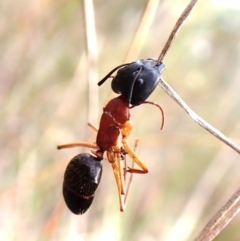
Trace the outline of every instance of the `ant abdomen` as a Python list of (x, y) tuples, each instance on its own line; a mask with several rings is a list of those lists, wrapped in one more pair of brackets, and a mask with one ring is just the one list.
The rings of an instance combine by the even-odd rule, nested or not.
[(65, 202), (69, 209), (75, 214), (81, 214), (85, 213), (92, 204), (95, 192), (99, 184), (101, 178), (102, 172), (102, 160), (98, 158), (86, 153), (82, 153), (74, 157), (69, 163), (65, 171), (63, 185), (63, 194)]

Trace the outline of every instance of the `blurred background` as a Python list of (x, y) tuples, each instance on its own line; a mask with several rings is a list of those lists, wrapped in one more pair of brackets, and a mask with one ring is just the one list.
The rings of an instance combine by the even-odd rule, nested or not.
[[(42, 240), (86, 241), (105, 240), (119, 241), (192, 240), (199, 233), (209, 219), (229, 198), (234, 191), (239, 187), (240, 179), (239, 175), (240, 161), (238, 154), (200, 127), (158, 86), (149, 99), (160, 104), (165, 112), (165, 128), (160, 132), (161, 116), (159, 110), (152, 105), (143, 105), (131, 110), (134, 127), (128, 144), (132, 147), (137, 138), (139, 143), (136, 151), (149, 169), (148, 175), (134, 175), (127, 207), (125, 213), (120, 213), (116, 186), (110, 164), (105, 160), (102, 179), (90, 209), (82, 216), (73, 215), (66, 207), (61, 193), (64, 170), (70, 159), (78, 153), (91, 151), (85, 148), (57, 150), (56, 145), (77, 141), (95, 142), (96, 133), (87, 126), (88, 121), (97, 126), (103, 107), (113, 96), (109, 81), (99, 88), (96, 83), (116, 66), (139, 58), (158, 57), (176, 21), (189, 1), (183, 0), (171, 0), (153, 1), (141, 0), (129, 1), (125, 0), (119, 1), (96, 0), (91, 7), (91, 1), (63, 0), (58, 1), (44, 0), (28, 1), (24, 0), (14, 1), (0, 1), (0, 102), (1, 106), (0, 153), (1, 158), (0, 173), (0, 240), (26, 240), (31, 241)], [(167, 67), (162, 76), (195, 112), (234, 141), (239, 144), (240, 124), (239, 66), (240, 60), (240, 8), (237, 1), (213, 1), (201, 0), (197, 5), (183, 26), (165, 60)], [(239, 229), (240, 217), (237, 216), (215, 240), (239, 240), (240, 234)]]

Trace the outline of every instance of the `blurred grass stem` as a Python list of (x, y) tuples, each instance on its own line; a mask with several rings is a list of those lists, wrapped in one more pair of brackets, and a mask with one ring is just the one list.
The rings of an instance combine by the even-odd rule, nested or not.
[(87, 47), (88, 69), (88, 103), (88, 121), (90, 121), (94, 123), (97, 123), (98, 117), (98, 108), (94, 108), (98, 106), (98, 87), (96, 84), (98, 80), (97, 61), (97, 57), (98, 53), (97, 48), (97, 41), (96, 32), (95, 21), (94, 8), (93, 1), (91, 0), (84, 0), (84, 15), (85, 19), (86, 37)]
[(142, 17), (135, 35), (134, 34), (134, 38), (131, 42), (131, 44), (129, 50), (127, 51), (127, 55), (125, 59), (125, 63), (130, 62), (134, 59), (138, 58), (138, 57), (143, 46), (149, 33), (150, 28), (153, 22), (156, 15), (160, 0), (149, 0), (145, 9)]

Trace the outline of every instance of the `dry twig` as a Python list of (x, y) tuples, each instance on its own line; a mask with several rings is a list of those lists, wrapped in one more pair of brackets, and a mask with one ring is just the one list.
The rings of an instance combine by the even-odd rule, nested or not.
[(240, 147), (235, 143), (228, 138), (223, 134), (200, 117), (193, 111), (188, 107), (188, 106), (172, 88), (161, 78), (159, 82), (160, 87), (179, 105), (189, 114), (191, 118), (206, 130), (223, 142), (234, 150), (240, 154)]
[(227, 225), (234, 217), (240, 210), (240, 186), (237, 190), (231, 197), (223, 207), (214, 215), (201, 232), (194, 240), (195, 241), (210, 241), (214, 239)]
[[(159, 84), (164, 91), (176, 102), (189, 114), (192, 119), (209, 132), (223, 142), (240, 154), (240, 148), (238, 145), (233, 142), (219, 131), (204, 120), (200, 117), (188, 107), (188, 106), (178, 95), (161, 77)], [(158, 59), (160, 61), (162, 61), (170, 48), (176, 36), (176, 35), (183, 23), (186, 19), (197, 2), (199, 0), (191, 0), (177, 21), (165, 45)]]
[[(194, 241), (210, 241), (214, 239), (225, 227), (234, 217), (238, 213), (240, 209), (240, 187), (226, 203), (209, 222), (206, 226)], [(160, 87), (178, 104), (190, 115), (190, 117), (202, 127), (223, 142), (234, 150), (240, 154), (240, 147), (200, 117), (188, 107), (188, 106), (170, 86), (161, 78), (159, 82)], [(170, 48), (175, 38), (177, 33), (185, 20), (197, 2), (197, 0), (191, 0), (190, 2), (181, 15), (175, 25), (158, 59), (161, 62)]]

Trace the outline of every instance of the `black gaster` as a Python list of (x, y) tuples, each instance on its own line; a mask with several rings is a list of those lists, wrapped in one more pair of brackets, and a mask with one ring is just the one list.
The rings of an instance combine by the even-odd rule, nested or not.
[(95, 192), (100, 182), (102, 173), (102, 160), (98, 158), (86, 153), (82, 153), (74, 157), (69, 163), (65, 171), (63, 185), (63, 196), (66, 204), (69, 209), (75, 214), (84, 214), (91, 205), (93, 201)]

